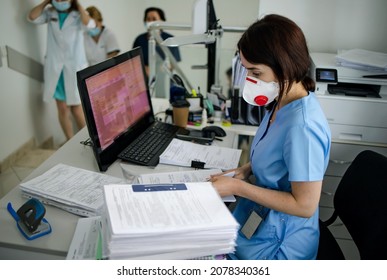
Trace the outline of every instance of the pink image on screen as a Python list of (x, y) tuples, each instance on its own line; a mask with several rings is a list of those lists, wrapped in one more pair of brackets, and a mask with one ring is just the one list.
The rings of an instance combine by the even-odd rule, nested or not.
[(100, 143), (102, 150), (106, 149), (120, 135), (126, 131), (142, 117), (151, 110), (149, 103), (145, 79), (142, 68), (140, 57), (135, 57), (114, 67), (108, 69), (86, 80), (86, 84), (88, 91)]

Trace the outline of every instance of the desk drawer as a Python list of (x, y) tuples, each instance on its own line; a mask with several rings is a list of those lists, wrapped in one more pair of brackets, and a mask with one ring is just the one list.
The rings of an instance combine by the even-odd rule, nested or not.
[(384, 99), (370, 98), (335, 97), (331, 95), (329, 96), (318, 96), (319, 101), (330, 124), (332, 123), (337, 124), (342, 124), (360, 126), (366, 126), (382, 128), (387, 128), (387, 103)]
[(332, 139), (335, 139), (345, 141), (354, 141), (363, 142), (378, 143), (382, 143), (387, 144), (387, 128), (383, 128), (363, 126), (344, 125), (340, 124), (329, 123), (330, 129), (331, 129)]

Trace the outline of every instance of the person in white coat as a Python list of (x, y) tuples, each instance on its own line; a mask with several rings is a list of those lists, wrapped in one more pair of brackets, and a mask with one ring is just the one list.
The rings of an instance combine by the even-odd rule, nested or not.
[(46, 23), (48, 25), (47, 38), (47, 46), (44, 67), (44, 86), (43, 101), (48, 102), (53, 97), (56, 101), (58, 112), (59, 122), (68, 141), (74, 134), (71, 116), (73, 116), (79, 130), (85, 126), (85, 120), (77, 87), (76, 72), (88, 66), (84, 45), (84, 31), (95, 27), (95, 22), (88, 14), (80, 4), (78, 0), (44, 0), (42, 3), (32, 8), (28, 15), (28, 20), (35, 24), (42, 24)]
[(108, 28), (103, 24), (103, 18), (101, 12), (94, 6), (86, 7), (86, 11), (89, 13), (90, 17), (94, 19), (96, 23), (96, 27), (88, 30), (85, 36), (85, 45), (86, 55), (89, 65), (94, 65), (103, 61), (109, 58), (116, 56), (120, 51), (115, 34)]

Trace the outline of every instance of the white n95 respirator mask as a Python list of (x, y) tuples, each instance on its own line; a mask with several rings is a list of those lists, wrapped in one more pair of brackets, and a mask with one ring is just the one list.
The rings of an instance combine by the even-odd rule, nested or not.
[(245, 83), (243, 91), (243, 99), (248, 103), (255, 106), (262, 106), (266, 105), (270, 103), (278, 96), (279, 92), (279, 87), (278, 83), (274, 82), (265, 82), (250, 76), (246, 76)]

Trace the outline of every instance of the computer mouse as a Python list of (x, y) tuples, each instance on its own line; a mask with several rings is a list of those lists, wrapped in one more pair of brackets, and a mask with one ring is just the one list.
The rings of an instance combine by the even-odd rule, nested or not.
[(211, 137), (211, 133), (212, 134), (214, 133), (216, 137), (225, 137), (227, 135), (225, 131), (225, 130), (218, 126), (207, 126), (202, 129), (203, 135), (205, 137)]

